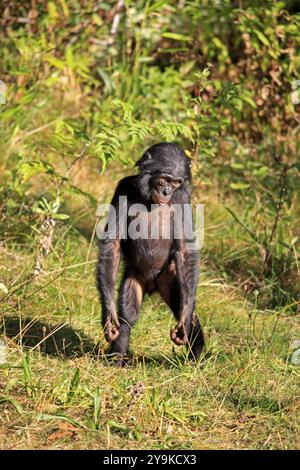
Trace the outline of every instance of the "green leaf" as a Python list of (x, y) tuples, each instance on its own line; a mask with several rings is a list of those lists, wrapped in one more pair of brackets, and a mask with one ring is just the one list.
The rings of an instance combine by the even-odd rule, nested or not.
[(246, 102), (247, 103), (254, 109), (258, 108), (257, 107), (257, 106), (255, 102), (250, 96), (244, 95), (242, 96), (241, 97), (242, 101)]
[(5, 403), (9, 403), (13, 405), (17, 411), (18, 413), (22, 414), (24, 411), (22, 407), (19, 402), (15, 399), (8, 397), (4, 396), (0, 396), (0, 405)]
[(80, 382), (80, 372), (78, 368), (76, 368), (75, 372), (71, 380), (68, 391), (67, 396), (67, 403), (70, 403), (74, 397), (79, 386)]
[(147, 8), (147, 12), (148, 14), (152, 12), (161, 10), (168, 2), (167, 0), (158, 0), (152, 5)]
[(73, 136), (74, 136), (74, 128), (69, 124), (64, 121), (60, 120), (56, 121), (55, 133), (64, 135), (66, 132), (66, 131)]
[(181, 65), (179, 71), (180, 69), (180, 74), (183, 76), (187, 75), (193, 68), (195, 65), (195, 60), (190, 60)]
[(50, 421), (54, 419), (57, 419), (68, 422), (73, 425), (76, 426), (80, 427), (85, 428), (85, 426), (76, 420), (64, 415), (58, 414), (51, 414), (41, 413), (37, 415), (37, 419), (39, 420)]
[(111, 432), (116, 433), (127, 435), (129, 434), (130, 430), (128, 427), (113, 420), (110, 420), (106, 423), (109, 425)]
[(33, 206), (32, 209), (32, 211), (36, 213), (45, 215), (48, 212), (43, 209), (42, 208)]
[(113, 87), (113, 83), (111, 78), (104, 70), (99, 67), (98, 66), (97, 71), (103, 81), (105, 88), (105, 92), (108, 94), (112, 92)]
[(244, 165), (241, 163), (235, 162), (230, 165), (231, 167), (231, 168), (235, 169), (242, 170), (244, 169)]
[(93, 399), (94, 405), (94, 423), (97, 427), (98, 422), (99, 423), (101, 415), (101, 399), (99, 387), (97, 387), (94, 393)]
[(249, 228), (244, 221), (243, 221), (236, 215), (232, 209), (226, 206), (224, 206), (226, 210), (230, 213), (237, 223), (243, 227), (251, 237), (254, 240), (258, 243), (258, 238), (255, 233), (251, 230)]
[(261, 32), (258, 30), (254, 30), (254, 32), (257, 36), (260, 41), (265, 45), (268, 47), (270, 47), (270, 43), (266, 36)]
[(39, 160), (40, 161), (22, 163), (19, 168), (18, 172), (21, 177), (23, 183), (25, 183), (29, 181), (32, 177), (39, 173), (43, 173), (56, 174), (52, 165), (43, 161)]
[(262, 166), (262, 167), (258, 169), (254, 169), (252, 173), (252, 175), (259, 178), (263, 178), (268, 175), (269, 171), (269, 168), (266, 166)]
[(69, 17), (69, 9), (65, 0), (60, 0), (60, 1), (63, 11), (65, 17)]
[(69, 219), (70, 216), (66, 214), (54, 214), (52, 215), (53, 219), (64, 220)]
[(45, 60), (51, 65), (61, 70), (64, 70), (66, 66), (65, 62), (60, 59), (56, 58), (55, 56), (49, 55), (45, 57)]
[(51, 1), (49, 1), (47, 5), (48, 11), (49, 16), (51, 21), (55, 20), (55, 19), (59, 18), (59, 14), (56, 7), (55, 2)]
[(162, 37), (172, 39), (179, 41), (185, 41), (187, 42), (192, 40), (193, 39), (189, 36), (188, 36), (181, 34), (169, 32), (164, 32), (166, 33), (162, 33)]
[(231, 189), (236, 190), (243, 190), (249, 188), (250, 185), (247, 183), (231, 183), (230, 186)]
[(70, 70), (73, 70), (74, 68), (74, 60), (73, 51), (71, 46), (68, 46), (66, 49), (66, 59), (67, 65)]

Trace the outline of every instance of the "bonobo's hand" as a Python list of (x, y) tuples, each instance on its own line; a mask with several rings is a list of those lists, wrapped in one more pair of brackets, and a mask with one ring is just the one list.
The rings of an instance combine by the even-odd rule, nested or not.
[(188, 337), (186, 332), (185, 323), (182, 319), (177, 324), (175, 328), (170, 330), (170, 337), (173, 342), (178, 346), (182, 345), (186, 345), (188, 342)]
[(112, 314), (108, 317), (104, 326), (104, 333), (106, 341), (110, 343), (114, 341), (118, 338), (119, 334), (120, 323), (119, 323), (117, 315), (115, 313), (113, 314)]

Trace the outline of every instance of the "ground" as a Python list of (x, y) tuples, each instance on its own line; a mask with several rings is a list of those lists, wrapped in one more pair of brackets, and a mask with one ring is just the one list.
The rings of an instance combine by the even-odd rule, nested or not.
[[(6, 343), (6, 358), (0, 369), (0, 448), (5, 449), (255, 449), (294, 449), (300, 447), (299, 416), (299, 366), (293, 365), (291, 358), (291, 344), (299, 335), (300, 326), (298, 317), (267, 311), (259, 311), (245, 301), (239, 289), (219, 281), (203, 264), (197, 297), (197, 310), (204, 328), (207, 346), (199, 363), (189, 363), (183, 349), (174, 347), (169, 338), (169, 330), (174, 321), (167, 306), (155, 295), (145, 300), (140, 320), (132, 335), (133, 364), (122, 369), (111, 366), (101, 357), (105, 344), (99, 322), (100, 311), (94, 279), (96, 249), (83, 234), (62, 224), (58, 230), (55, 247), (48, 261), (51, 268), (35, 282), (23, 283), (32, 268), (32, 254), (24, 247), (0, 247), (1, 278), (5, 285), (10, 285), (10, 294), (1, 304), (3, 338)], [(58, 255), (63, 251), (64, 257)]]

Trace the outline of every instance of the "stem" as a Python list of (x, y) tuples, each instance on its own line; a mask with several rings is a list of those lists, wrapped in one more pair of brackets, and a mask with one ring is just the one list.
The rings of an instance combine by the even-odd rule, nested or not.
[(287, 176), (288, 167), (289, 166), (285, 165), (280, 176), (280, 190), (279, 201), (276, 208), (276, 213), (273, 225), (269, 239), (268, 243), (265, 247), (266, 252), (263, 264), (262, 271), (261, 275), (263, 275), (268, 267), (269, 267), (271, 255), (271, 245), (276, 231), (280, 216), (281, 211), (283, 204), (283, 195), (285, 188), (286, 174)]

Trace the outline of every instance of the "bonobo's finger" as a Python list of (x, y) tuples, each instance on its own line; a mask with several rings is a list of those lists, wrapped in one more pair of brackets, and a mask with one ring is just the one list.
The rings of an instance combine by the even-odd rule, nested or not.
[(186, 335), (183, 327), (182, 326), (179, 330), (177, 327), (175, 329), (171, 329), (170, 333), (170, 337), (173, 342), (177, 345), (179, 346), (181, 345), (185, 345), (188, 343), (188, 339), (187, 335)]
[(170, 333), (170, 337), (173, 342), (177, 345), (179, 345), (177, 346), (183, 345), (185, 344), (183, 339), (182, 339), (177, 336), (177, 332), (173, 329), (171, 329)]
[(112, 323), (114, 323), (118, 329), (120, 326), (120, 325), (118, 317), (115, 311), (114, 310), (111, 316)]

